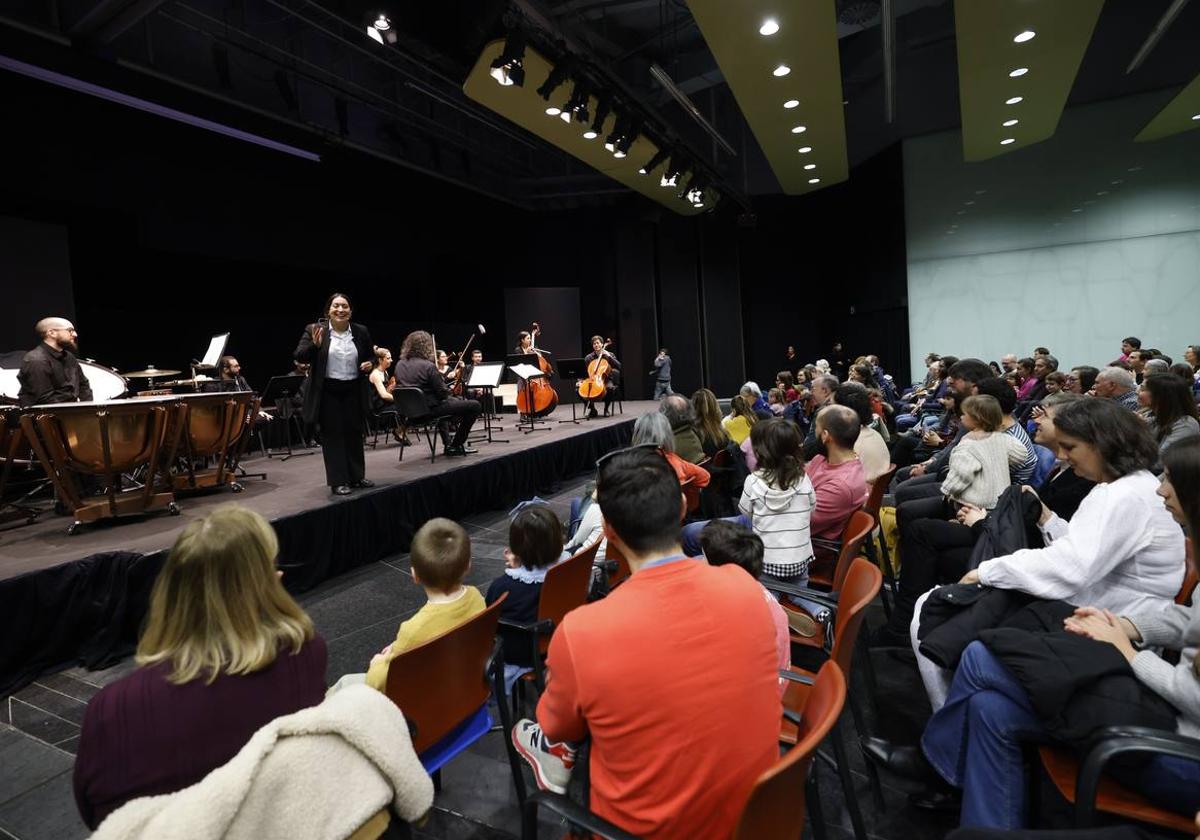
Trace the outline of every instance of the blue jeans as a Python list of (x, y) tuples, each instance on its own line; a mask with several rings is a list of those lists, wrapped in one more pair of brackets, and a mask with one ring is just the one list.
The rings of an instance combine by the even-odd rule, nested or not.
[(653, 398), (654, 400), (658, 401), (667, 396), (673, 395), (674, 393), (671, 388), (671, 380), (656, 380), (655, 388)]
[(980, 641), (974, 641), (966, 648), (952, 682), (946, 703), (930, 718), (922, 738), (922, 748), (933, 766), (946, 781), (964, 791), (959, 825), (1011, 829), (1022, 828), (1027, 822), (1027, 785), (1024, 772), (1021, 742), (1045, 734), (1045, 728), (1035, 714), (1027, 694), (1011, 673)]

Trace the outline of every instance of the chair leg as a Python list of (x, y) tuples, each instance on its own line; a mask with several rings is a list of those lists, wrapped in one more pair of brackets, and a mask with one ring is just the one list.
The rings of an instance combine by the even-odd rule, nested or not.
[(431, 776), (434, 786), (435, 793), (440, 793), (442, 789), (440, 768), (434, 772)]
[(868, 840), (862, 815), (855, 792), (841, 725), (839, 721), (834, 727), (830, 734), (835, 753), (837, 769), (843, 791), (843, 796), (850, 816), (853, 829), (856, 840)]
[(886, 618), (890, 621), (891, 613), (891, 605), (889, 599), (889, 593), (886, 585), (887, 573), (884, 567), (883, 562), (873, 537), (869, 537), (863, 544), (863, 551), (869, 561), (881, 569), (884, 574), (885, 580), (885, 584), (881, 588), (881, 600)]
[(424, 429), (425, 436), (431, 453), (431, 464), (436, 460), (436, 445), (434, 432), (432, 431), (430, 426), (427, 425)]
[[(886, 812), (886, 805), (883, 798), (881, 785), (877, 768), (873, 762), (864, 757), (864, 762), (872, 795), (873, 801), (877, 811), (881, 813)], [(863, 714), (855, 694), (847, 697), (847, 704), (850, 708), (852, 719), (854, 723), (856, 733), (860, 740), (868, 734), (865, 726)]]
[(810, 765), (809, 771), (805, 786), (806, 790), (806, 805), (811, 833), (813, 840), (826, 840), (827, 833), (823, 813), (818, 782), (819, 762), (813, 760)]
[(884, 576), (884, 584), (882, 588), (885, 610), (890, 615), (889, 601), (894, 597), (896, 585), (896, 575), (894, 567), (891, 561), (890, 554), (885, 535), (880, 527), (879, 542), (882, 562), (881, 566)]

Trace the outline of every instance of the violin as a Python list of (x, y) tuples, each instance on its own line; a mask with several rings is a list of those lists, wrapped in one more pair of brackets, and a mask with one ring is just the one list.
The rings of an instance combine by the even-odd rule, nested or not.
[(596, 359), (590, 362), (588, 366), (588, 378), (579, 382), (577, 391), (580, 397), (585, 400), (595, 400), (604, 396), (607, 389), (606, 381), (611, 367), (605, 352), (612, 343), (612, 339), (606, 339)]
[(531, 416), (538, 417), (551, 413), (557, 405), (559, 398), (557, 392), (549, 380), (552, 370), (550, 362), (536, 347), (536, 338), (540, 333), (539, 323), (533, 322), (531, 332), (531, 351), (538, 356), (540, 370), (547, 376), (529, 380), (528, 387), (519, 389), (517, 397), (517, 406), (520, 413)]

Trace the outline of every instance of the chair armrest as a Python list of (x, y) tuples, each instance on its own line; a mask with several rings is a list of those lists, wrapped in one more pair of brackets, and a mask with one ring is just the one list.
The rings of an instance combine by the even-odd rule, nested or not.
[(629, 833), (598, 816), (566, 797), (550, 792), (540, 791), (530, 796), (526, 801), (523, 809), (522, 830), (522, 840), (537, 840), (537, 812), (540, 805), (564, 818), (573, 825), (579, 826), (591, 834), (612, 840), (640, 840), (634, 835)]
[(836, 554), (840, 553), (842, 546), (842, 541), (816, 537), (810, 538), (814, 549), (819, 548), (828, 550)]
[(536, 635), (552, 635), (555, 625), (551, 619), (545, 619), (530, 623), (521, 623), (501, 618), (499, 621), (499, 626), (511, 630), (529, 633)]
[(1138, 752), (1170, 756), (1200, 762), (1200, 740), (1181, 736), (1173, 732), (1142, 727), (1122, 726), (1101, 728), (1095, 735), (1077, 776), (1075, 797), (1077, 827), (1090, 828), (1094, 821), (1096, 800), (1101, 777), (1107, 764), (1119, 755)]
[(787, 721), (798, 727), (802, 726), (803, 722), (803, 716), (799, 713), (786, 708), (782, 708), (782, 716)]
[(807, 675), (797, 673), (793, 671), (780, 669), (778, 672), (779, 678), (787, 680), (796, 683), (810, 686), (814, 685), (814, 678)]

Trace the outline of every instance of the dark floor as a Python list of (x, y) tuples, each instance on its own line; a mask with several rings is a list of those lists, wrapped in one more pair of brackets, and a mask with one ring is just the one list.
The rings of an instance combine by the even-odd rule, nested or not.
[[(0, 838), (68, 840), (88, 834), (77, 815), (70, 786), (73, 755), (86, 702), (99, 688), (131, 670), (131, 660), (104, 671), (90, 672), (78, 668), (47, 676), (0, 702)], [(371, 655), (393, 639), (397, 625), (420, 607), (424, 595), (411, 581), (406, 555), (361, 568), (305, 595), (301, 600), (329, 645), (329, 683), (344, 673), (363, 670)], [(433, 816), (416, 836), (480, 840), (518, 836), (519, 814), (499, 732), (485, 738), (443, 770), (443, 789), (437, 797)], [(909, 807), (903, 788), (884, 782), (885, 813), (875, 812), (857, 751), (852, 749), (858, 800), (864, 809), (869, 835), (890, 840), (923, 840), (942, 837), (955, 823), (950, 817), (929, 814)], [(911, 738), (927, 712), (914, 668), (891, 653), (875, 652), (881, 697), (893, 698), (875, 717), (881, 732)], [(501, 572), (507, 531), (507, 512), (495, 511), (465, 520), (472, 540), (474, 561), (468, 582), (482, 586)], [(822, 767), (822, 806), (830, 840), (853, 837), (835, 776)], [(571, 498), (579, 493), (586, 476), (565, 482), (558, 493), (548, 500), (565, 521)], [(546, 824), (541, 836), (562, 836), (562, 830)], [(868, 618), (872, 627), (883, 619), (880, 614)], [(853, 738), (853, 728), (846, 716), (847, 735)], [(856, 683), (853, 690), (861, 694), (864, 688)]]

